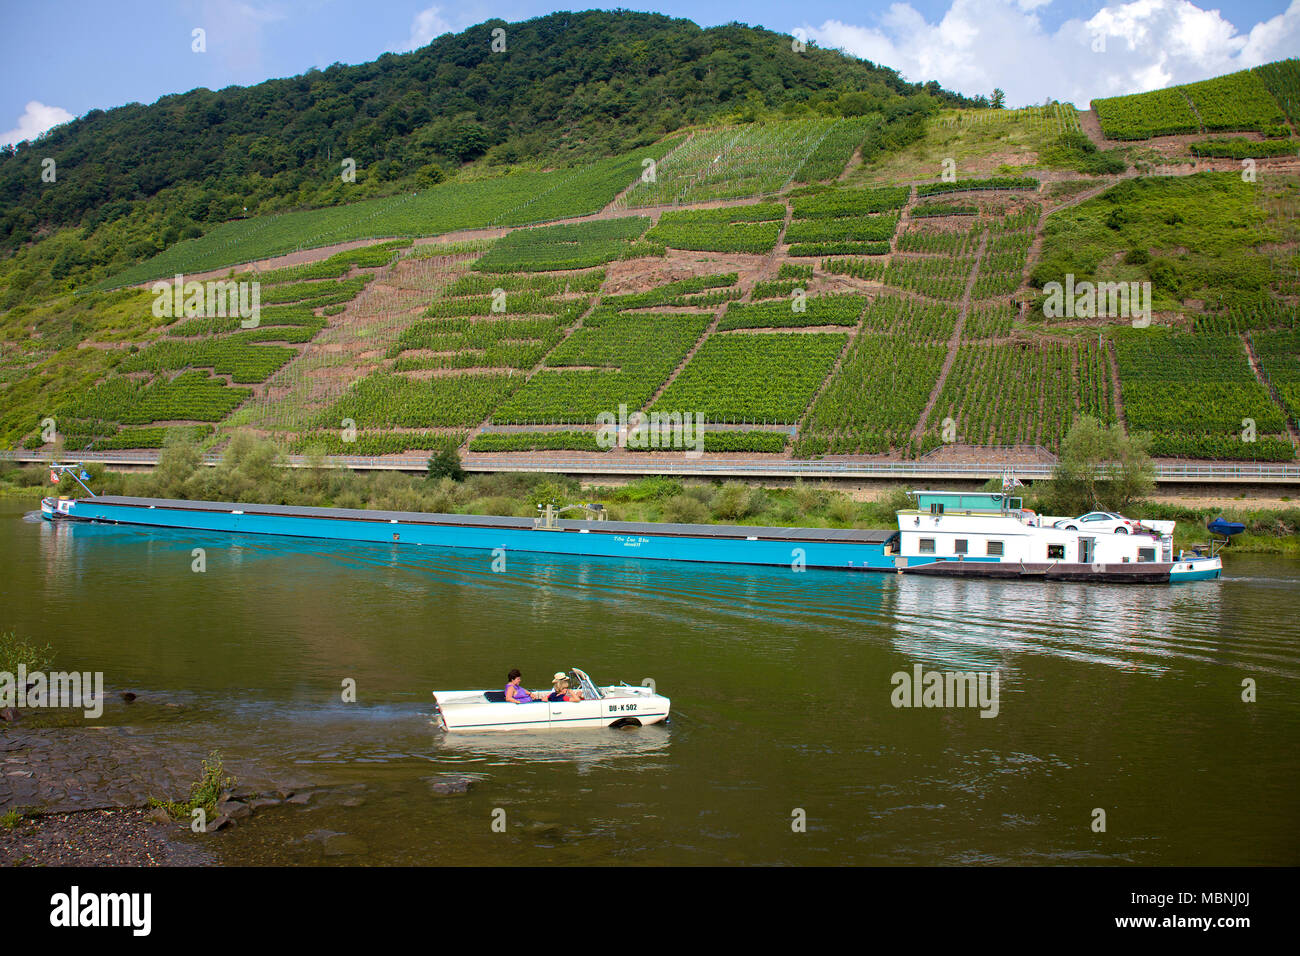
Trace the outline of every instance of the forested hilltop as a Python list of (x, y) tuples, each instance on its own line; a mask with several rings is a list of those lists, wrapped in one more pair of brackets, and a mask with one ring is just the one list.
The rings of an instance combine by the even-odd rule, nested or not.
[[(814, 47), (795, 53), (790, 37), (737, 24), (705, 29), (685, 20), (635, 12), (555, 13), (516, 25), (493, 19), (408, 54), (386, 54), (375, 61), (217, 91), (202, 89), (87, 115), (53, 130), (38, 142), (0, 150), (0, 248), (12, 250), (61, 226), (91, 229), (149, 210), (149, 229), (132, 230), (111, 248), (70, 250), (55, 273), (57, 279), (116, 258), (115, 267), (150, 256), (180, 239), (196, 236), (215, 223), (254, 214), (335, 203), (437, 183), (469, 164), (492, 167), (530, 160), (559, 165), (636, 149), (684, 126), (715, 119), (750, 120), (764, 113), (830, 115), (921, 113), (973, 102), (931, 84), (906, 84), (894, 70)], [(356, 183), (345, 189), (339, 174), (344, 157), (357, 163)], [(59, 189), (42, 181), (41, 163), (47, 157), (55, 159)], [(492, 52), (494, 30), (504, 30), (505, 52)]]

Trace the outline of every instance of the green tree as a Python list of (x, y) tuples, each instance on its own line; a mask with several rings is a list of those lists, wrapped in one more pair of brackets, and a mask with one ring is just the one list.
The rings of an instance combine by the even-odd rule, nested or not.
[(995, 88), (992, 95), (991, 106), (994, 109), (1003, 109), (1005, 104), (1005, 94), (1003, 90), (999, 88)]
[(1148, 452), (1150, 437), (1145, 435), (1128, 436), (1117, 422), (1108, 427), (1086, 415), (1075, 421), (1062, 442), (1058, 461), (1048, 485), (1046, 499), (1051, 509), (1063, 514), (1077, 514), (1090, 510), (1122, 511), (1154, 490), (1154, 470)]
[(428, 463), (427, 480), (436, 480), (447, 477), (455, 481), (461, 481), (465, 476), (461, 461), (455, 447), (447, 445), (429, 458)]

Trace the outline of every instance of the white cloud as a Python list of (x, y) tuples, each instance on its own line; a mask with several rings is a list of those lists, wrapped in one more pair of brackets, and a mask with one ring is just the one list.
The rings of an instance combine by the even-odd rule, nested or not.
[(396, 52), (407, 52), (418, 49), (426, 45), (439, 36), (452, 31), (452, 26), (442, 15), (442, 8), (438, 6), (432, 6), (417, 13), (412, 22), (410, 29), (410, 35), (406, 45)]
[(16, 144), (25, 140), (33, 141), (39, 136), (55, 126), (71, 121), (76, 117), (59, 106), (48, 106), (34, 100), (27, 103), (24, 113), (19, 117), (15, 128), (0, 135), (0, 145)]
[(936, 80), (946, 87), (971, 95), (1004, 89), (1009, 107), (1041, 102), (1050, 97), (1086, 108), (1091, 98), (1137, 92), (1203, 79), (1290, 56), (1300, 49), (1300, 0), (1291, 0), (1288, 10), (1241, 33), (1216, 10), (1204, 10), (1188, 0), (1136, 0), (1106, 5), (1088, 20), (1068, 19), (1053, 33), (1045, 28), (1035, 11), (1050, 0), (954, 0), (938, 22), (930, 23), (907, 2), (894, 2), (873, 27), (829, 20), (818, 27), (803, 27), (821, 47), (839, 48), (860, 57), (898, 69), (910, 82)]
[[(227, 70), (249, 83), (260, 82), (266, 72), (263, 55), (264, 31), (271, 24), (287, 20), (286, 14), (272, 8), (255, 6), (243, 0), (202, 0), (198, 21), (193, 25), (205, 29), (208, 54), (217, 58)], [(188, 47), (192, 41), (188, 34), (184, 41)]]

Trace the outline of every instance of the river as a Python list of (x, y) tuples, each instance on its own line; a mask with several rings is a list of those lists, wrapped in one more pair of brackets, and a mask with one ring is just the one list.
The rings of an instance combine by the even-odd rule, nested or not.
[[(56, 648), (56, 668), (102, 672), (112, 695), (102, 718), (68, 727), (67, 747), (103, 726), (198, 756), (218, 748), (237, 777), (325, 786), (321, 800), (261, 813), (207, 840), (227, 863), (1046, 864), (1300, 864), (1300, 627), (1300, 561), (1228, 552), (1222, 580), (1165, 586), (979, 581), (511, 554), (498, 574), (488, 553), (67, 525), (26, 517), (34, 502), (0, 503), (0, 629)], [(653, 681), (674, 703), (671, 723), (641, 729), (492, 735), (446, 735), (434, 723), (430, 690), (502, 686), (511, 667), (523, 670), (525, 686), (544, 687), (553, 671), (580, 666), (599, 683)], [(923, 671), (998, 671), (997, 716), (973, 707), (894, 707), (894, 674)], [(436, 783), (471, 780), (466, 793), (439, 793)], [(1242, 701), (1244, 680), (1253, 681), (1257, 700)], [(194, 571), (194, 548), (204, 549), (205, 571)], [(345, 683), (355, 682), (357, 702), (344, 702)]]

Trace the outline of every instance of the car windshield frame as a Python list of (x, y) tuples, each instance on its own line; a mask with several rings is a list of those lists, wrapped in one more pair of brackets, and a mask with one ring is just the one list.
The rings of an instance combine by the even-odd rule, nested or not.
[(603, 699), (603, 695), (595, 685), (593, 680), (584, 672), (576, 668), (572, 670), (572, 675), (578, 679), (579, 688), (583, 693), (584, 699), (591, 700), (598, 700)]

